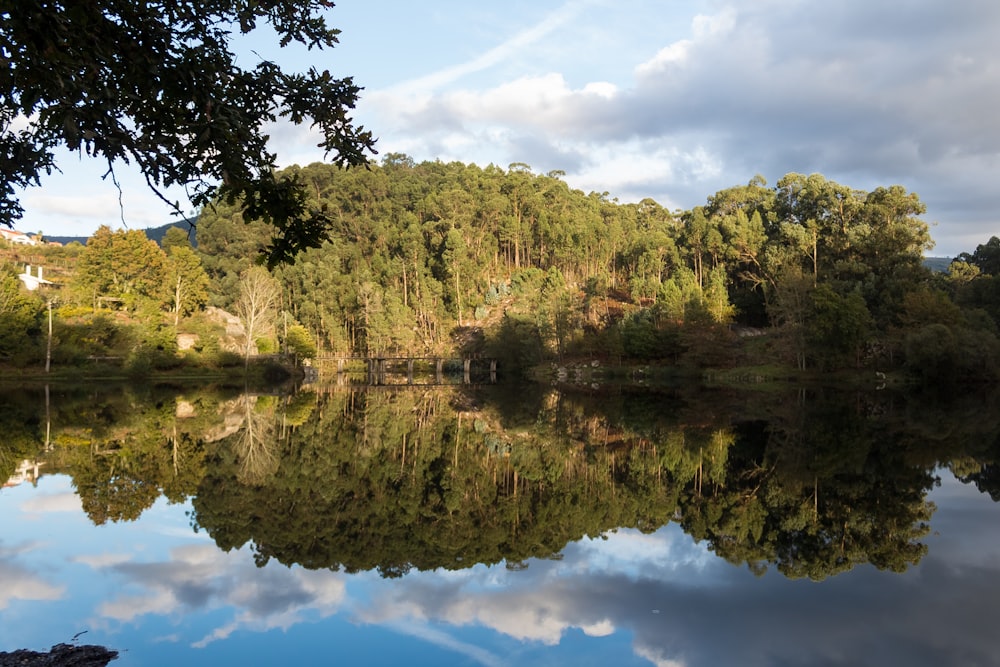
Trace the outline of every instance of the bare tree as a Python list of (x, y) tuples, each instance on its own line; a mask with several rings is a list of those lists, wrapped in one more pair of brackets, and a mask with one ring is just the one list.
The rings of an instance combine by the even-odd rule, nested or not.
[(246, 336), (245, 355), (245, 362), (248, 366), (251, 352), (254, 348), (256, 338), (273, 324), (280, 295), (280, 286), (267, 270), (258, 266), (254, 266), (241, 273), (239, 287), (240, 293), (235, 305), (236, 314), (243, 321)]

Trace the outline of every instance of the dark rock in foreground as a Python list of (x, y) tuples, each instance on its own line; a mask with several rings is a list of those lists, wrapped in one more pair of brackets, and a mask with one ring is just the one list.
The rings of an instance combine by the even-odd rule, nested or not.
[(104, 667), (111, 661), (118, 657), (119, 652), (95, 645), (72, 645), (63, 643), (54, 645), (48, 653), (41, 653), (25, 649), (18, 650), (10, 653), (0, 651), (0, 667)]

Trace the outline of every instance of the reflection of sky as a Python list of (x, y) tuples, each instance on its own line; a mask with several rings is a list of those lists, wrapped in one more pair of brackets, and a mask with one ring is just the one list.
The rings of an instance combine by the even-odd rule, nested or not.
[(532, 560), (524, 570), (479, 566), (456, 572), (416, 572), (396, 580), (270, 564), (258, 569), (247, 549), (226, 553), (188, 527), (187, 507), (159, 502), (137, 522), (93, 527), (83, 514), (66, 477), (43, 477), (36, 488), (25, 485), (0, 492), (4, 529), (0, 543), (0, 651), (23, 647), (42, 649), (88, 630), (78, 641), (105, 644), (123, 652), (122, 661), (141, 665), (296, 662), (315, 664), (509, 665), (536, 664), (716, 666), (721, 665), (1000, 665), (1000, 647), (993, 624), (1000, 611), (1000, 505), (946, 475), (931, 497), (939, 507), (933, 518), (930, 552), (919, 566), (901, 576), (861, 567), (821, 583), (787, 580), (773, 571), (757, 579), (745, 568), (727, 565), (672, 524), (651, 535), (626, 530), (566, 546), (561, 560)]

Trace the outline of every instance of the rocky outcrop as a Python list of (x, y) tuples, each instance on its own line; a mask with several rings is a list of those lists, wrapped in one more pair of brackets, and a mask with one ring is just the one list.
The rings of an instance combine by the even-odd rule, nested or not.
[(118, 652), (104, 647), (93, 645), (74, 645), (62, 643), (53, 646), (49, 652), (38, 652), (22, 649), (11, 652), (0, 652), (0, 667), (104, 667), (111, 661), (118, 657)]

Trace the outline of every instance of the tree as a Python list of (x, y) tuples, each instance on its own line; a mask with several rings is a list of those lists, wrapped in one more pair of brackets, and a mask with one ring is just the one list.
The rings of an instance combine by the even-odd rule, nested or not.
[(865, 302), (859, 291), (854, 291), (844, 295), (838, 294), (827, 284), (821, 284), (811, 292), (811, 301), (806, 321), (805, 338), (812, 350), (813, 355), (823, 363), (834, 368), (844, 365), (860, 366), (862, 352), (865, 344), (873, 328), (873, 322)]
[(957, 259), (977, 267), (981, 273), (988, 275), (1000, 275), (1000, 239), (996, 236), (992, 236), (987, 243), (978, 245), (974, 253), (970, 254), (964, 252), (959, 255)]
[(160, 242), (160, 246), (168, 256), (174, 247), (185, 247), (193, 250), (190, 230), (185, 230), (177, 226), (171, 226), (165, 232)]
[(768, 307), (768, 313), (778, 330), (779, 338), (788, 357), (794, 357), (796, 368), (805, 371), (807, 362), (806, 337), (806, 324), (811, 302), (810, 294), (813, 288), (811, 277), (805, 276), (799, 266), (791, 266), (777, 280), (774, 298)]
[(236, 313), (244, 324), (246, 340), (245, 349), (246, 363), (249, 364), (249, 357), (255, 345), (256, 338), (271, 325), (280, 294), (280, 287), (275, 279), (263, 268), (255, 266), (248, 269), (241, 275), (239, 296), (235, 304)]
[(165, 187), (185, 186), (197, 208), (219, 199), (241, 203), (247, 220), (261, 219), (273, 226), (274, 235), (264, 254), (271, 265), (289, 259), (303, 248), (318, 246), (325, 237), (327, 218), (321, 210), (308, 208), (304, 183), (294, 176), (275, 177), (275, 155), (267, 151), (266, 125), (284, 117), (296, 125), (309, 121), (323, 136), (319, 144), (337, 165), (362, 165), (374, 150), (374, 138), (348, 116), (362, 90), (349, 78), (336, 79), (328, 72), (287, 73), (262, 58), (251, 70), (241, 67), (229, 44), (234, 33), (249, 34), (261, 24), (270, 24), (283, 47), (295, 41), (310, 49), (335, 46), (339, 31), (328, 27), (322, 13), (333, 4), (327, 0), (284, 1), (280, 0), (246, 0), (125, 2), (101, 0), (83, 3), (0, 0), (3, 30), (0, 34), (0, 126), (0, 181), (0, 223), (10, 227), (24, 215), (18, 193), (56, 168), (54, 150), (60, 146), (104, 161), (112, 179), (119, 164), (136, 164), (152, 190), (180, 213), (180, 204), (166, 200)]
[(288, 328), (285, 340), (286, 345), (291, 352), (302, 358), (314, 358), (317, 354), (317, 346), (312, 336), (306, 327), (300, 324), (294, 324)]
[(17, 278), (0, 272), (0, 357), (10, 355), (27, 348), (31, 332), (39, 333), (38, 328), (38, 323), (40, 311), (39, 304), (23, 293)]
[(462, 234), (457, 228), (451, 228), (446, 236), (442, 258), (447, 270), (453, 278), (456, 297), (455, 301), (459, 326), (463, 325), (463, 313), (462, 309), (463, 299), (462, 270), (467, 261), (468, 253)]
[(148, 239), (142, 230), (125, 230), (113, 231), (106, 225), (100, 227), (89, 240), (80, 258), (74, 281), (76, 287), (86, 291), (88, 297), (96, 299), (102, 297), (120, 300), (129, 308), (137, 306), (137, 299), (159, 299), (163, 292), (166, 274), (166, 256), (155, 242)]
[(174, 325), (177, 325), (182, 315), (187, 315), (203, 307), (208, 299), (209, 280), (198, 256), (190, 246), (175, 245), (170, 247), (167, 263), (168, 284), (171, 290), (171, 310), (174, 315)]

